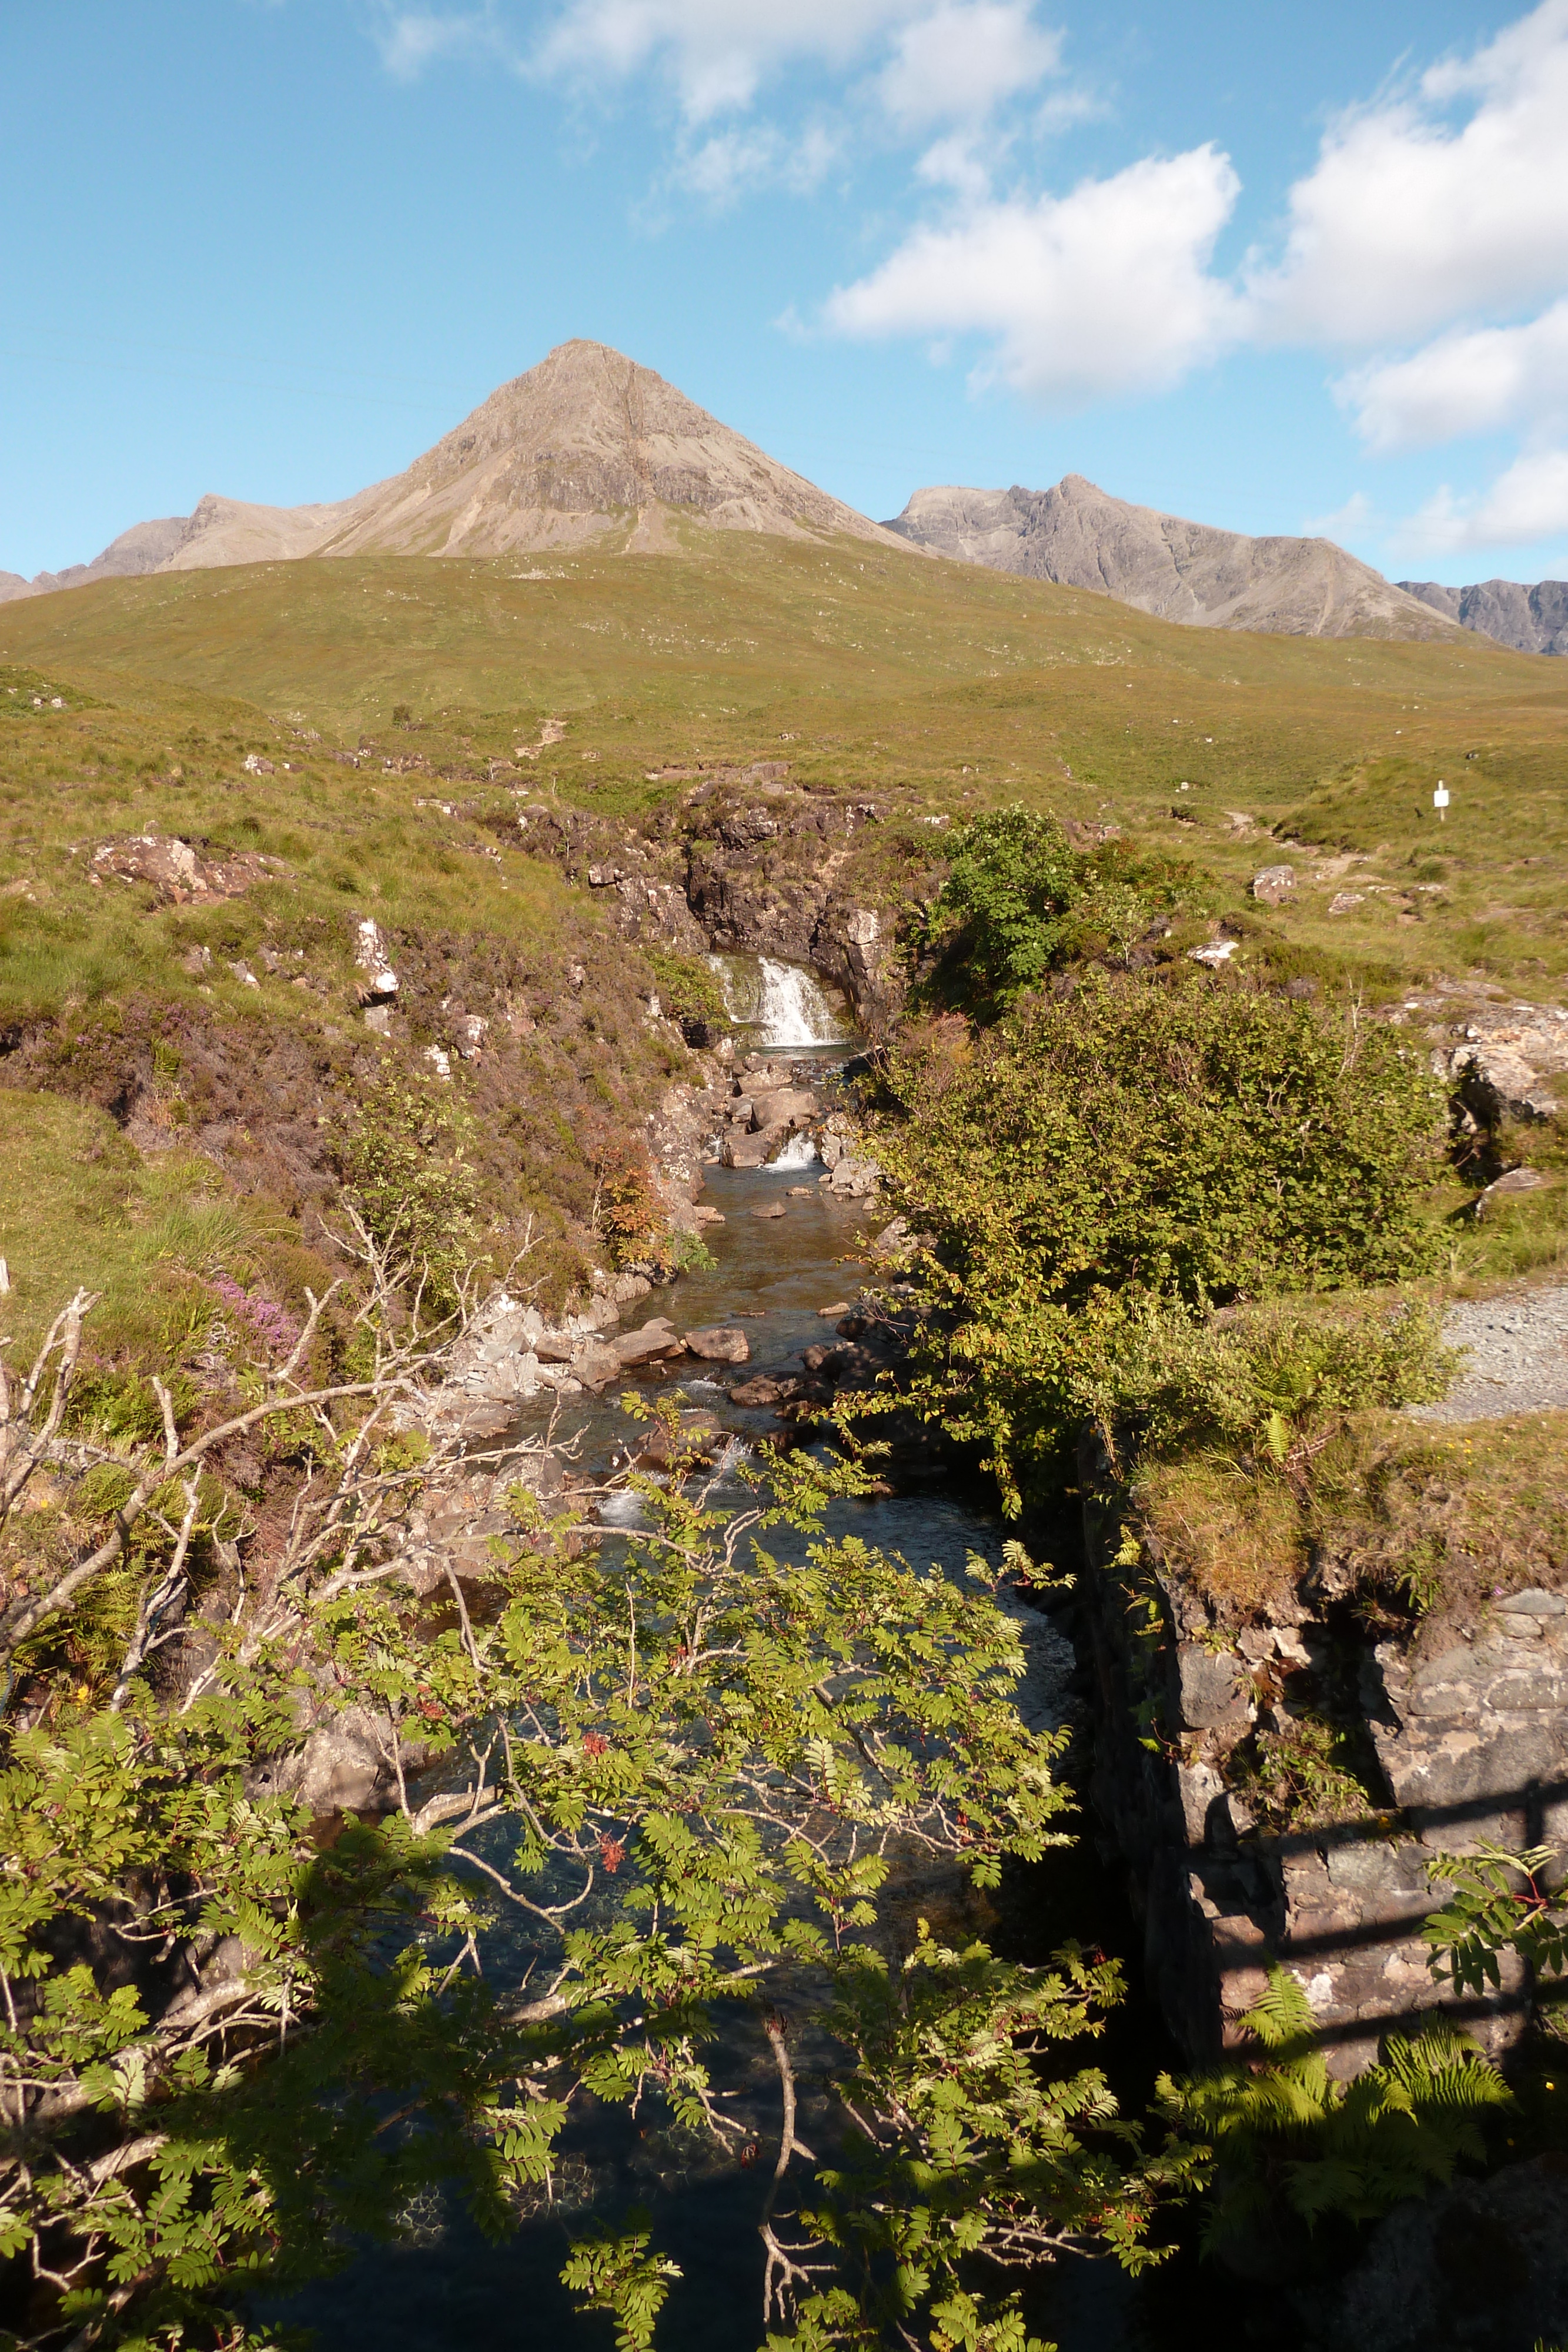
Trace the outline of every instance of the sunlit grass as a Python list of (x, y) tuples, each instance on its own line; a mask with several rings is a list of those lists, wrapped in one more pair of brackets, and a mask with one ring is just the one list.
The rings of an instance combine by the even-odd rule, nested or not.
[(124, 1139), (109, 1116), (54, 1096), (0, 1090), (0, 1161), (6, 1178), (0, 1189), (0, 1254), (6, 1261), (11, 1292), (0, 1303), (0, 1333), (11, 1337), (10, 1361), (18, 1362), (37, 1342), (59, 1307), (79, 1287), (101, 1294), (89, 1323), (89, 1338), (97, 1353), (139, 1352), (156, 1344), (177, 1347), (200, 1329), (208, 1312), (199, 1277), (247, 1265), (275, 1219), (235, 1198), (210, 1163), (185, 1155), (149, 1161)]

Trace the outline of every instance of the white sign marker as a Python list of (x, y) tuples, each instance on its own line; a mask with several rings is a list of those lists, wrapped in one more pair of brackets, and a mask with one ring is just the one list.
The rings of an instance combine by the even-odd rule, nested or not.
[(1433, 803), (1437, 812), (1440, 823), (1446, 822), (1446, 811), (1448, 804), (1450, 796), (1444, 782), (1440, 779), (1433, 793)]

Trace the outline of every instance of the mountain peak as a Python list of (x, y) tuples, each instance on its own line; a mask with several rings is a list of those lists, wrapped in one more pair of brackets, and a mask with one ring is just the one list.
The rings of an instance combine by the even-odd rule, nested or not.
[(1113, 597), (1160, 618), (1197, 625), (1229, 626), (1299, 635), (1436, 636), (1448, 633), (1436, 613), (1330, 541), (1300, 537), (1253, 538), (1207, 526), (1114, 498), (1080, 475), (1069, 474), (1052, 488), (989, 490), (948, 486), (917, 490), (888, 529), (933, 552)]
[(576, 338), (553, 348), (536, 366), (502, 385), (402, 473), (336, 503), (278, 509), (206, 495), (190, 517), (133, 527), (91, 564), (30, 583), (0, 572), (0, 599), (126, 573), (373, 552), (484, 557), (583, 546), (603, 552), (680, 551), (692, 528), (812, 538), (843, 534), (908, 552), (907, 543), (778, 463), (653, 372), (604, 343)]
[(881, 528), (779, 464), (653, 372), (605, 344), (577, 338), (552, 350), (536, 367), (502, 385), (402, 476), (361, 494), (321, 551), (342, 554), (365, 550), (480, 555), (594, 541), (634, 550), (679, 546), (675, 522), (795, 536), (841, 532), (882, 541)]

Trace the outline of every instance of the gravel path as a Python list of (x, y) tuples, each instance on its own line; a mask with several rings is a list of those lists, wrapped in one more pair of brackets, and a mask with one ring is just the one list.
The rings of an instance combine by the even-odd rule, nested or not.
[(1466, 1352), (1465, 1366), (1448, 1396), (1441, 1402), (1407, 1408), (1411, 1417), (1432, 1423), (1453, 1423), (1568, 1407), (1568, 1286), (1503, 1293), (1489, 1300), (1461, 1303), (1450, 1307), (1444, 1318), (1444, 1340)]

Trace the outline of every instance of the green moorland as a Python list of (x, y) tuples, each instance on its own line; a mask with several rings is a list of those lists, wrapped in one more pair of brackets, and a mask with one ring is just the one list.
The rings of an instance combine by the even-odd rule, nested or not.
[[(1203, 877), (1196, 898), (1244, 934), (1243, 961), (1384, 1000), (1443, 975), (1549, 995), (1568, 963), (1568, 667), (1479, 639), (1322, 641), (1173, 627), (1099, 597), (937, 561), (738, 535), (703, 539), (680, 556), (277, 563), (106, 583), (0, 610), (0, 1027), (11, 1040), (7, 1149), (36, 1171), (0, 1207), (0, 1250), (23, 1270), (13, 1320), (32, 1330), (84, 1221), (73, 1181), (37, 1179), (62, 1160), (58, 1126), (22, 1103), (63, 1089), (93, 1116), (123, 1115), (115, 1086), (140, 1056), (145, 1114), (165, 1125), (159, 1185), (246, 1192), (297, 1218), (309, 1187), (297, 1164), (260, 1168), (254, 1118), (328, 1123), (365, 1083), (349, 917), (374, 916), (435, 999), (504, 995), (525, 1034), (476, 1082), (482, 1209), (509, 1247), (535, 1218), (550, 1248), (537, 1263), (557, 1293), (578, 1271), (608, 1149), (678, 1065), (640, 1016), (653, 973), (509, 822), (518, 793), (642, 824), (681, 803), (695, 768), (780, 759), (803, 790), (873, 794), (884, 819), (856, 856), (886, 865), (879, 887), (929, 889), (933, 817), (964, 818), (1010, 803), (1122, 830), (1129, 853)], [(277, 862), (241, 898), (184, 907), (91, 869), (96, 845), (148, 828), (196, 840), (212, 859), (249, 852)], [(1505, 1273), (1561, 1254), (1557, 1190), (1455, 1238), (1454, 1276)], [(1295, 867), (1296, 891), (1277, 909), (1250, 900), (1251, 875), (1281, 858)], [(170, 1214), (139, 1183), (115, 1213), (138, 1230)], [(159, 1286), (123, 1278), (132, 1326)], [(179, 1160), (184, 1128), (204, 1129), (204, 1157)], [(1475, 1188), (1457, 1178), (1441, 1205), (1452, 1216)], [(1430, 806), (1439, 777), (1453, 795), (1445, 824)], [(191, 1041), (219, 1034), (217, 1068)]]
[[(335, 743), (389, 737), (395, 709), (407, 705), (434, 764), (538, 746), (544, 719), (563, 721), (565, 736), (520, 766), (543, 789), (616, 813), (643, 808), (669, 790), (646, 780), (660, 766), (785, 757), (799, 782), (875, 792), (922, 814), (958, 813), (1015, 799), (1071, 817), (1117, 823), (1242, 884), (1270, 852), (1273, 828), (1305, 845), (1296, 904), (1278, 919), (1285, 933), (1394, 986), (1432, 971), (1478, 969), (1523, 986), (1554, 978), (1568, 961), (1568, 931), (1558, 877), (1568, 841), (1568, 678), (1557, 663), (1513, 654), (1475, 635), (1436, 642), (1301, 639), (1171, 626), (1092, 595), (938, 561), (734, 535), (671, 557), (321, 562), (158, 576), (20, 603), (0, 610), (0, 658), (112, 702), (155, 765), (193, 724), (207, 732), (210, 768), (244, 745), (270, 751), (307, 725)], [(81, 781), (84, 719), (44, 715), (26, 767), (60, 791)], [(377, 782), (382, 806), (407, 806), (420, 790)], [(1453, 796), (1441, 825), (1430, 803), (1439, 778)], [(1360, 903), (1330, 919), (1333, 898), (1356, 893)]]

